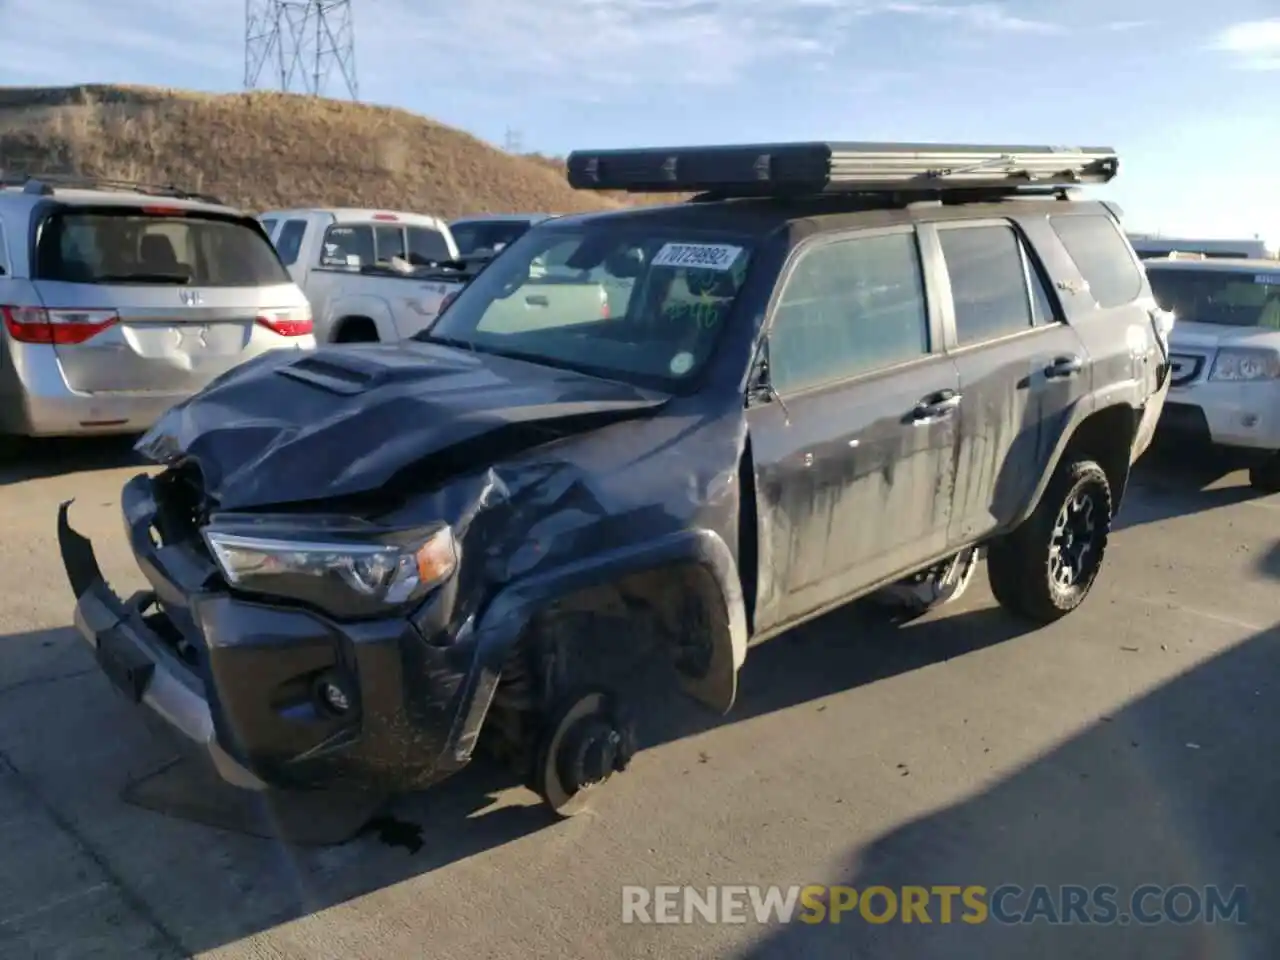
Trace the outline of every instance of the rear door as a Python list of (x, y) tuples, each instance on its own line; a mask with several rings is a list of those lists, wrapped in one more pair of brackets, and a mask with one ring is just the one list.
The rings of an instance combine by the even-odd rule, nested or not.
[(1074, 405), (1090, 391), (1090, 362), (1078, 334), (1068, 325), (1046, 279), (1045, 270), (1018, 228), (1007, 219), (931, 224), (921, 228), (942, 291), (948, 349), (960, 372), (959, 445), (949, 539), (952, 546), (967, 544), (1014, 521), (1052, 458), (1054, 446)]
[(68, 387), (83, 393), (189, 393), (262, 350), (279, 345), (280, 334), (309, 333), (309, 313), (270, 244), (250, 220), (161, 207), (106, 206), (89, 208), (55, 208), (42, 222), (32, 281), (50, 317), (51, 340)]

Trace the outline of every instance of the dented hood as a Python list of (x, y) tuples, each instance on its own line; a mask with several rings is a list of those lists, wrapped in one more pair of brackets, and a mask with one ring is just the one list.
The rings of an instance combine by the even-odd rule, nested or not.
[(408, 341), (396, 344), (347, 346), (304, 353), (280, 351), (254, 359), (217, 379), (202, 392), (168, 411), (138, 443), (138, 451), (166, 465), (193, 460), (200, 467), (206, 491), (222, 509), (231, 510), (368, 493), (409, 479), (424, 486), (448, 476), (474, 470), (530, 447), (660, 407), (669, 397), (620, 383), (522, 361), (433, 344)]

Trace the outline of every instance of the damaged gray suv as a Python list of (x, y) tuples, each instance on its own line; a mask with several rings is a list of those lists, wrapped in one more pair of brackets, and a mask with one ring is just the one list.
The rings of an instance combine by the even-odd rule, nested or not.
[(1119, 164), (1110, 149), (807, 143), (573, 153), (568, 176), (574, 188), (697, 194), (673, 205), (552, 219), (531, 228), (468, 285), (428, 330), (403, 344), (336, 347), (253, 359), (169, 411), (138, 444), (164, 471), (128, 481), (121, 498), (130, 548), (152, 588), (123, 600), (105, 583), (91, 546), (59, 513), (59, 543), (76, 601), (75, 621), (113, 685), (204, 748), (227, 780), (251, 788), (361, 784), (390, 793), (420, 789), (462, 768), (480, 746), (493, 747), (561, 815), (575, 813), (594, 786), (625, 767), (638, 742), (624, 682), (644, 663), (664, 663), (688, 693), (718, 711), (730, 711), (748, 648), (852, 599), (876, 593), (923, 610), (960, 594), (984, 550), (993, 594), (1012, 613), (1045, 624), (1078, 607), (1094, 584), (1133, 463), (1149, 444), (1168, 389), (1168, 327), (1111, 207), (1076, 197), (1076, 186), (1110, 181)]

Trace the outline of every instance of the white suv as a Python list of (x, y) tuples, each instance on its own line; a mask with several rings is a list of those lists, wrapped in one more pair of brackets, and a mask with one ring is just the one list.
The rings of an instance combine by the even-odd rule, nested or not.
[(206, 196), (129, 184), (43, 176), (0, 182), (0, 435), (53, 436), (138, 433), (148, 428), (165, 410), (246, 359), (274, 349), (313, 349), (315, 345), (309, 303), (290, 277), (256, 219)]
[(1280, 261), (1245, 259), (1169, 259), (1144, 262), (1152, 290), (1161, 307), (1177, 315), (1170, 338), (1171, 360), (1171, 388), (1160, 423), (1161, 432), (1256, 454), (1250, 474), (1252, 486), (1266, 492), (1280, 491)]

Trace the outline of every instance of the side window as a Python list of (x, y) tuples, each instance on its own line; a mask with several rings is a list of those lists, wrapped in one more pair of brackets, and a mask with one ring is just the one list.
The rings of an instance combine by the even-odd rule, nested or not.
[(423, 227), (411, 227), (407, 229), (408, 239), (408, 261), (416, 265), (425, 265), (431, 262), (440, 262), (449, 260), (451, 256), (446, 240), (439, 231)]
[(275, 219), (268, 218), (260, 221), (262, 227), (269, 239), (274, 235), (275, 228), (278, 221)]
[(939, 229), (939, 236), (952, 292), (958, 345), (964, 346), (1002, 337), (1031, 327), (1033, 320), (1031, 302), (1028, 296), (1022, 248), (1018, 237), (1012, 227), (990, 225)]
[(918, 249), (914, 234), (905, 232), (836, 241), (818, 246), (803, 255), (786, 283), (769, 336), (770, 378), (780, 392), (796, 391), (918, 358), (929, 353), (928, 318)]
[(282, 261), (287, 267), (297, 263), (307, 225), (305, 220), (290, 220), (285, 222), (276, 241), (275, 245)]
[(358, 267), (375, 263), (373, 229), (367, 225), (332, 225), (326, 231), (321, 252), (320, 265), (326, 267)]
[(1142, 289), (1142, 276), (1130, 253), (1130, 248), (1115, 222), (1108, 216), (1098, 214), (1052, 215), (1049, 222), (1080, 271), (1098, 305), (1104, 308), (1116, 307), (1133, 301)]
[(380, 263), (387, 263), (394, 257), (405, 258), (404, 231), (401, 227), (377, 226), (374, 230), (376, 257), (376, 261)]

